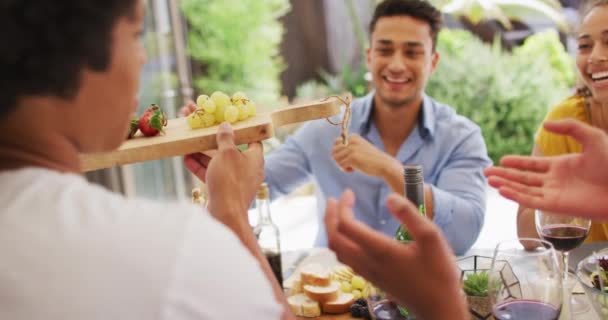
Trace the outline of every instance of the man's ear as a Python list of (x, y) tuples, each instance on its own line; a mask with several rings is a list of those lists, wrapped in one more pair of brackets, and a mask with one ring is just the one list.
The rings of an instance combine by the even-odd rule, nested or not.
[(435, 51), (432, 54), (431, 69), (431, 73), (433, 73), (435, 71), (440, 59), (440, 55), (439, 52)]

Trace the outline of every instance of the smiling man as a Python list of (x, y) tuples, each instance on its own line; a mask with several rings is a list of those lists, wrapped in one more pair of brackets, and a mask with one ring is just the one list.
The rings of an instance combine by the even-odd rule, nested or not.
[[(485, 182), (482, 171), (491, 163), (479, 128), (469, 120), (456, 114), (452, 108), (436, 101), (424, 93), (425, 85), (439, 63), (439, 55), (435, 50), (438, 33), (441, 27), (441, 13), (424, 0), (387, 0), (377, 6), (370, 27), (370, 46), (367, 52), (367, 63), (376, 90), (352, 103), (352, 116), (348, 146), (336, 139), (339, 135), (339, 128), (328, 125), (324, 120), (305, 124), (278, 149), (267, 158), (265, 168), (266, 178), (273, 198), (286, 194), (313, 178), (316, 185), (320, 221), (323, 214), (327, 197), (338, 197), (345, 188), (350, 188), (358, 195), (354, 211), (358, 219), (388, 235), (394, 235), (399, 223), (389, 214), (384, 201), (392, 191), (404, 194), (403, 164), (418, 164), (423, 165), (427, 214), (441, 229), (456, 253), (461, 254), (467, 251), (478, 237), (484, 220), (485, 200)], [(316, 241), (317, 246), (327, 246), (326, 232), (322, 224)]]

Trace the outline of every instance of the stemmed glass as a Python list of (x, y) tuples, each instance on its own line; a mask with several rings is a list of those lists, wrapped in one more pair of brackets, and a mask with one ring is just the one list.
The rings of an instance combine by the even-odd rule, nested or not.
[[(556, 253), (551, 243), (538, 239), (526, 238), (517, 240), (501, 242), (496, 246), (489, 274), (489, 281), (488, 290), (493, 309), (493, 316), (499, 320), (523, 320), (527, 319), (544, 320), (557, 320), (560, 314), (562, 303), (562, 276)], [(532, 244), (538, 244), (537, 249), (527, 253), (519, 241), (528, 241)]]
[(570, 304), (573, 313), (577, 314), (587, 311), (589, 308), (588, 304), (575, 298), (570, 293), (572, 287), (568, 284), (572, 284), (575, 278), (574, 275), (569, 273), (569, 269), (568, 260), (570, 251), (580, 246), (586, 238), (590, 230), (591, 222), (589, 219), (561, 215), (557, 215), (541, 211), (536, 209), (535, 218), (536, 228), (540, 238), (549, 242), (553, 245), (556, 250), (561, 252), (563, 268), (564, 287), (568, 289), (566, 298)]
[(415, 319), (413, 315), (404, 315), (397, 304), (383, 291), (372, 284), (368, 282), (364, 294), (367, 298), (368, 309), (372, 320), (410, 320)]

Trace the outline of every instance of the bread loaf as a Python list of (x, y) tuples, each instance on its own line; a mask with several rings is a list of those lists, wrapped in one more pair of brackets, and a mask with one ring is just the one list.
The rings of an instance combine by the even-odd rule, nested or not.
[(309, 297), (302, 293), (287, 297), (288, 303), (292, 311), (296, 316), (311, 317), (317, 317), (321, 315), (321, 311), (319, 303), (310, 299)]
[(320, 286), (304, 285), (303, 288), (305, 294), (311, 299), (320, 303), (323, 303), (333, 301), (337, 299), (339, 295), (340, 290), (339, 289), (339, 283), (334, 281), (328, 286)]
[(331, 279), (329, 270), (317, 264), (309, 264), (302, 268), (301, 273), (301, 277), (302, 285), (307, 285), (323, 287), (331, 285)]
[(350, 311), (350, 306), (354, 303), (355, 299), (353, 294), (349, 293), (340, 293), (337, 299), (333, 301), (326, 302), (322, 304), (322, 311), (326, 313), (335, 314), (339, 314), (346, 313)]

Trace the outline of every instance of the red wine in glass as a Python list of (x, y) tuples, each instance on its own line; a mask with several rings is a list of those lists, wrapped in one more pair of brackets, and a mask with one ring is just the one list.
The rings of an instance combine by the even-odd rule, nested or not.
[(560, 309), (550, 304), (535, 300), (510, 300), (496, 305), (493, 309), (493, 314), (496, 319), (501, 320), (526, 320), (530, 319), (541, 320), (557, 320), (560, 314)]
[(586, 238), (589, 230), (587, 228), (579, 226), (563, 224), (557, 224), (553, 225), (547, 225), (542, 227), (540, 237), (554, 245), (554, 248), (559, 251), (567, 252), (578, 247)]
[(396, 303), (388, 300), (384, 300), (379, 302), (373, 306), (372, 312), (376, 320), (406, 320), (409, 319), (401, 314), (398, 307)]

